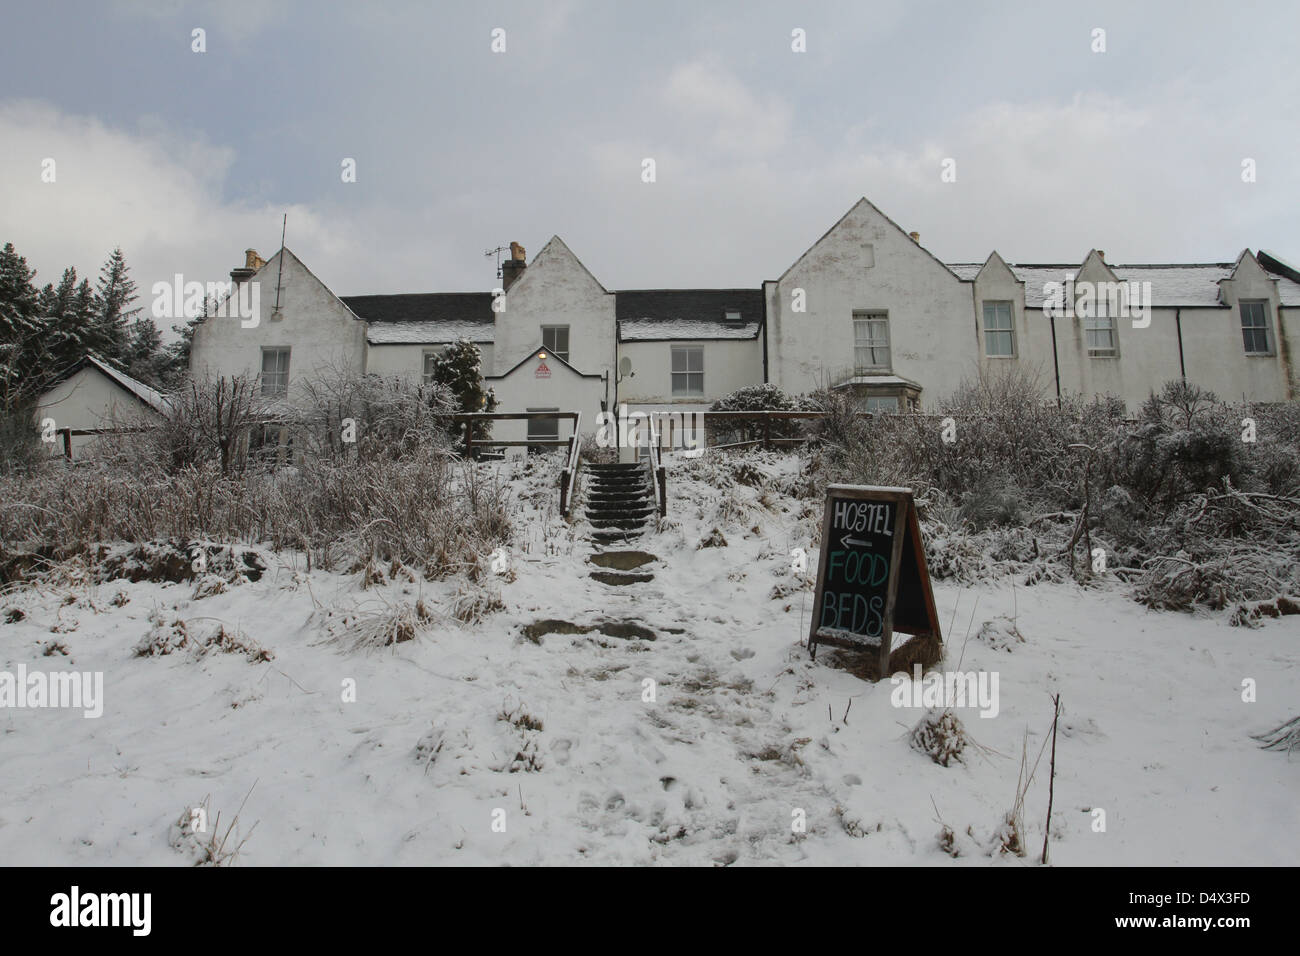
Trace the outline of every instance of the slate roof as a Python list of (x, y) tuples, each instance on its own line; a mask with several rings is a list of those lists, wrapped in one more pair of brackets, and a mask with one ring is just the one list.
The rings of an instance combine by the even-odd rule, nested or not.
[[(1154, 308), (1185, 307), (1220, 307), (1218, 281), (1231, 277), (1234, 263), (1192, 264), (1147, 264), (1115, 265), (1107, 264), (1120, 282), (1150, 282)], [(1044, 285), (1049, 282), (1063, 283), (1067, 272), (1077, 276), (1081, 267), (1077, 264), (1007, 264), (1016, 278), (1025, 283), (1025, 308), (1042, 308), (1044, 301)], [(1300, 306), (1300, 283), (1270, 270), (1269, 275), (1277, 280), (1281, 304), (1288, 307)], [(955, 263), (947, 266), (962, 280), (973, 281), (984, 263)]]
[[(662, 289), (620, 291), (615, 293), (615, 310), (623, 341), (691, 340), (696, 339), (740, 340), (756, 338), (764, 317), (765, 297), (760, 289)], [(740, 311), (741, 323), (732, 324), (725, 321), (726, 311)]]
[(368, 323), (367, 340), (373, 344), (402, 344), (445, 343), (467, 338), (475, 342), (493, 342), (494, 331), (491, 293), (414, 293), (404, 294), (345, 296), (340, 298), (357, 316)]

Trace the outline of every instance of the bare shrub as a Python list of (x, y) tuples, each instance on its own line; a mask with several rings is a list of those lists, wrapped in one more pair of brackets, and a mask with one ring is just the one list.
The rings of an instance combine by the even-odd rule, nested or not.
[(451, 450), (448, 416), (459, 410), (454, 397), (444, 385), (418, 384), (399, 377), (359, 373), (337, 365), (300, 382), (293, 411), (287, 417), (302, 453), (323, 460), (351, 458), (359, 460), (397, 460), (432, 449)]
[(239, 819), (251, 789), (223, 833), (221, 829), (221, 811), (208, 823), (210, 794), (196, 808), (185, 808), (169, 830), (168, 842), (171, 847), (189, 856), (194, 866), (210, 866), (219, 867), (233, 864), (255, 829), (257, 821), (241, 837), (238, 832)]
[(433, 623), (437, 617), (431, 606), (422, 599), (413, 604), (406, 602), (391, 604), (385, 603), (381, 608), (360, 608), (327, 612), (327, 627), (335, 640), (345, 645), (347, 650), (352, 651), (387, 647), (414, 640), (424, 628)]
[(307, 460), (298, 468), (233, 477), (223, 476), (215, 463), (186, 467), (171, 475), (158, 472), (137, 473), (118, 468), (86, 470), (29, 478), (0, 476), (0, 498), (9, 504), (0, 511), (0, 547), (55, 548), (60, 558), (94, 552), (98, 542), (211, 539), (232, 542), (244, 541), (305, 550), (326, 567), (341, 558), (357, 569), (370, 559), (421, 568), (430, 576), (441, 576), (471, 567), (479, 555), (509, 541), (510, 531), (506, 485), (469, 464), (458, 465), (434, 448), (401, 460), (335, 463)]
[(254, 427), (278, 418), (271, 401), (262, 395), (259, 379), (246, 375), (215, 377), (190, 377), (168, 395), (165, 410), (158, 416), (144, 413), (118, 413), (113, 425), (124, 430), (121, 434), (102, 438), (106, 455), (130, 465), (159, 469), (171, 473), (212, 463), (226, 477), (242, 472), (247, 463), (246, 452), (249, 435)]
[(1293, 751), (1300, 748), (1300, 717), (1294, 717), (1269, 731), (1259, 735), (1255, 735), (1254, 739), (1260, 741), (1263, 749), (1274, 750), (1284, 750), (1289, 754)]
[(927, 755), (936, 763), (946, 767), (954, 760), (962, 761), (962, 753), (970, 741), (961, 722), (950, 709), (940, 712), (929, 711), (912, 729), (909, 740), (912, 747)]

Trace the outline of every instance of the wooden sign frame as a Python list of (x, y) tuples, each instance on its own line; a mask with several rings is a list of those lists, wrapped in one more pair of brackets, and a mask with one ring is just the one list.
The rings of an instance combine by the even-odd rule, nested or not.
[[(820, 605), (824, 594), (833, 509), (836, 501), (891, 502), (895, 504), (889, 574), (886, 584), (886, 599), (882, 622), (879, 651), (878, 673), (881, 679), (888, 676), (894, 629), (918, 638), (931, 638), (943, 642), (912, 491), (906, 488), (850, 485), (831, 485), (827, 487), (817, 579), (814, 594), (814, 608), (808, 636), (810, 655), (815, 660), (817, 644), (862, 651), (872, 645), (867, 641), (860, 642), (831, 635), (819, 636)], [(900, 579), (905, 558), (920, 590), (922, 618), (895, 622)], [(910, 541), (910, 554), (904, 556), (904, 547)]]

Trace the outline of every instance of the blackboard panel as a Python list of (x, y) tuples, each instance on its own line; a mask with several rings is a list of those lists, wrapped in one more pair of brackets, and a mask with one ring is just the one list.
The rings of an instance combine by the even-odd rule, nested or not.
[(915, 508), (910, 489), (864, 486), (830, 485), (827, 490), (814, 608), (809, 633), (809, 648), (814, 657), (817, 644), (879, 652), (880, 673), (886, 674), (895, 630), (942, 641)]
[(897, 535), (906, 502), (894, 489), (864, 489), (832, 485), (827, 496), (821, 564), (813, 624), (816, 641), (862, 647), (879, 647), (888, 629), (889, 589), (894, 575)]

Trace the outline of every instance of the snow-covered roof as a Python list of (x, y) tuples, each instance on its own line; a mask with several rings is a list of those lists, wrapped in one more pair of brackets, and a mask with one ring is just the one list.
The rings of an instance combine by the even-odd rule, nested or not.
[(494, 339), (494, 325), (490, 322), (486, 323), (472, 320), (434, 320), (430, 321), (387, 322), (367, 322), (367, 342), (376, 345), (399, 344), (448, 344), (464, 338), (477, 343), (491, 343)]
[[(87, 354), (85, 361), (96, 368), (120, 386), (130, 392), (148, 406), (159, 412), (165, 412), (168, 407), (168, 400), (159, 391), (135, 379), (93, 354)], [(70, 372), (80, 367), (83, 363), (78, 363)]]
[(356, 315), (367, 323), (367, 340), (372, 344), (445, 344), (465, 338), (475, 342), (493, 342), (494, 329), (491, 293), (416, 293), (346, 296), (341, 299)]
[[(1152, 264), (1108, 265), (1120, 282), (1151, 282), (1152, 306), (1159, 308), (1184, 307), (1217, 307), (1221, 305), (1218, 282), (1230, 278), (1234, 268), (1232, 263), (1208, 264)], [(1041, 308), (1045, 302), (1044, 287), (1049, 282), (1062, 283), (1067, 273), (1078, 276), (1081, 266), (1077, 264), (1007, 264), (1017, 279), (1025, 283), (1025, 308)], [(1300, 306), (1300, 284), (1288, 277), (1270, 272), (1277, 281), (1282, 306)], [(984, 263), (950, 263), (947, 267), (962, 280), (972, 281), (978, 274)]]
[(837, 388), (849, 386), (880, 386), (884, 387), (893, 386), (900, 386), (921, 389), (920, 384), (912, 380), (895, 375), (857, 375), (838, 383), (833, 387)]
[(615, 293), (616, 315), (620, 325), (620, 336), (623, 341), (688, 340), (708, 339), (723, 340), (756, 339), (765, 310), (763, 291), (756, 289), (663, 289), (621, 291)]
[(713, 321), (681, 319), (633, 319), (620, 322), (621, 340), (626, 341), (684, 340), (744, 340), (756, 338), (759, 327), (757, 320), (734, 325)]

